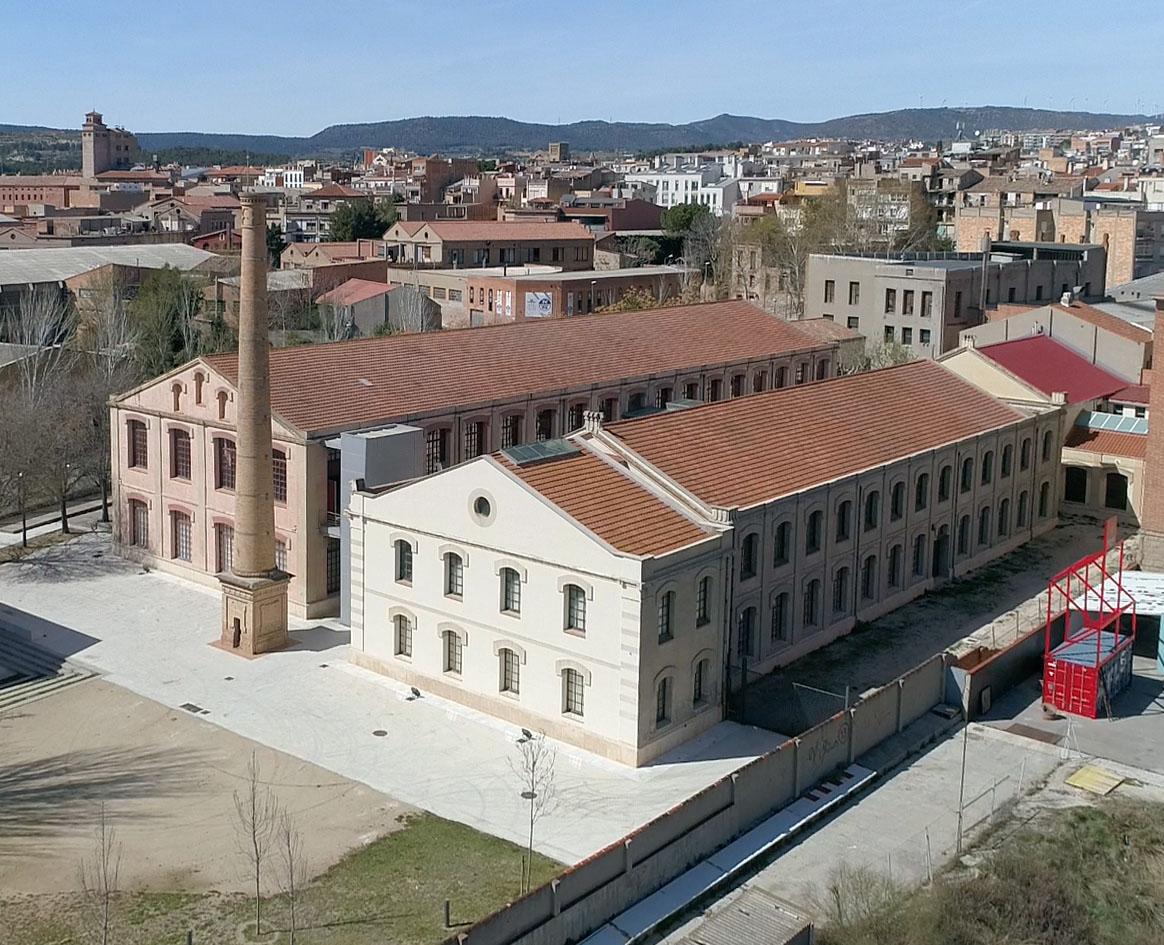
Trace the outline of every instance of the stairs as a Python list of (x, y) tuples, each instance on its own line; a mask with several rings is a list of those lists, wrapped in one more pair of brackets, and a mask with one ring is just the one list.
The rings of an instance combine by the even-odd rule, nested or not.
[(12, 633), (0, 629), (0, 713), (22, 706), (93, 676), (92, 672), (71, 665), (54, 655), (38, 648)]

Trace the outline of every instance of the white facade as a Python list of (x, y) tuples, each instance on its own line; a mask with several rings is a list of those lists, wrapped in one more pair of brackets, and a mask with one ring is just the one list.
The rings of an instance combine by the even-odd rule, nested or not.
[[(405, 487), (376, 496), (355, 493), (351, 501), (352, 618), (350, 656), (352, 661), (417, 687), (627, 764), (641, 764), (722, 719), (717, 680), (721, 677), (719, 616), (700, 627), (677, 626), (672, 647), (644, 642), (643, 621), (654, 621), (655, 601), (644, 596), (644, 583), (661, 572), (657, 561), (620, 553), (558, 510), (490, 457), (482, 457)], [(722, 589), (720, 538), (714, 534), (691, 548), (669, 556), (662, 580), (672, 580), (671, 571), (708, 570)], [(655, 691), (662, 673), (673, 679), (673, 702), (667, 724), (656, 725)], [(584, 594), (584, 630), (567, 629), (569, 585)], [(520, 610), (504, 610), (504, 568), (519, 575)], [(398, 542), (406, 542), (412, 553), (412, 581), (397, 579)], [(461, 557), (461, 594), (446, 594), (450, 553)], [(693, 664), (704, 659), (704, 697), (697, 705), (691, 697)], [(504, 650), (517, 656), (517, 692), (507, 686)], [(567, 701), (572, 672), (581, 683), (581, 712)], [(460, 673), (449, 667), (449, 634), (460, 642)], [(412, 626), (411, 656), (397, 636), (401, 616)], [(695, 607), (685, 593), (675, 610), (677, 623)], [(477, 501), (489, 503), (485, 515)]]
[(300, 168), (267, 168), (259, 182), (262, 186), (270, 188), (281, 187), (285, 189), (302, 189), (304, 185), (304, 170)]

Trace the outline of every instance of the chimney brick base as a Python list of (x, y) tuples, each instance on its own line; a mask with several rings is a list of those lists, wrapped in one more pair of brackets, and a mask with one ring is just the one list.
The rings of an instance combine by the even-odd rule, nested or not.
[(248, 657), (283, 648), (289, 644), (287, 612), (287, 589), (290, 576), (277, 572), (271, 577), (241, 578), (231, 574), (219, 574), (223, 594), (222, 625), (220, 647)]

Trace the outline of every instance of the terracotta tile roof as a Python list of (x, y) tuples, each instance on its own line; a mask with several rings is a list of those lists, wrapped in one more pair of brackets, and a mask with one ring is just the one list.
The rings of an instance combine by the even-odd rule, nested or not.
[(330, 198), (367, 198), (371, 195), (361, 191), (335, 183), (329, 183), (318, 189), (304, 192), (303, 198), (307, 199)]
[[(270, 352), (272, 404), (276, 413), (305, 432), (331, 431), (567, 388), (612, 384), (623, 378), (678, 371), (821, 348), (823, 344), (788, 323), (740, 300), (630, 312), (592, 315), (278, 349)], [(237, 379), (237, 354), (209, 355), (205, 361), (233, 382)]]
[(1064, 446), (1085, 451), (1131, 458), (1144, 459), (1146, 455), (1148, 437), (1143, 435), (1102, 430), (1093, 430), (1078, 426), (1073, 426), (1064, 442)]
[(916, 361), (905, 365), (760, 394), (611, 425), (605, 428), (640, 456), (709, 504), (730, 508), (750, 506), (1020, 421), (1023, 415), (931, 361)]
[(861, 334), (850, 329), (832, 320), (823, 318), (800, 319), (795, 323), (796, 327), (823, 341), (843, 341), (864, 338)]
[(441, 241), (497, 241), (503, 243), (507, 240), (593, 240), (593, 234), (577, 222), (522, 222), (462, 221), (426, 221), (426, 224)]
[(525, 483), (588, 529), (617, 549), (629, 554), (651, 556), (678, 549), (710, 537), (713, 533), (705, 530), (669, 506), (610, 464), (587, 452), (570, 457), (523, 467), (517, 466), (502, 455), (497, 460)]
[(387, 293), (397, 286), (358, 278), (352, 278), (319, 296), (315, 302), (347, 306)]
[(1150, 387), (1145, 384), (1132, 384), (1110, 395), (1109, 399), (1115, 402), (1132, 404), (1149, 405)]
[(1127, 381), (1095, 365), (1065, 345), (1046, 335), (1032, 335), (1026, 337), (979, 347), (977, 351), (1026, 383), (1047, 395), (1057, 392), (1066, 392), (1068, 404), (1077, 404), (1107, 396), (1127, 386)]

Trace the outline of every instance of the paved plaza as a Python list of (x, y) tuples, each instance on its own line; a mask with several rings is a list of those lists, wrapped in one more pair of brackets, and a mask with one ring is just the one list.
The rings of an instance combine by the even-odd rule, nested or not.
[[(145, 570), (114, 555), (107, 535), (92, 533), (42, 551), (24, 561), (0, 567), (0, 632), (22, 634), (35, 644), (104, 675), (105, 680), (171, 708), (190, 706), (206, 721), (370, 787), (397, 800), (522, 844), (526, 839), (528, 810), (519, 796), (520, 785), (510, 766), (519, 732), (512, 726), (427, 694), (413, 701), (405, 687), (347, 663), (347, 631), (323, 622), (292, 621), (294, 647), (250, 661), (211, 646), (219, 635), (219, 593)], [(538, 824), (535, 847), (545, 855), (573, 863), (610, 844), (708, 784), (779, 744), (782, 737), (769, 731), (724, 722), (645, 768), (633, 770), (562, 745), (557, 760), (557, 804)]]

